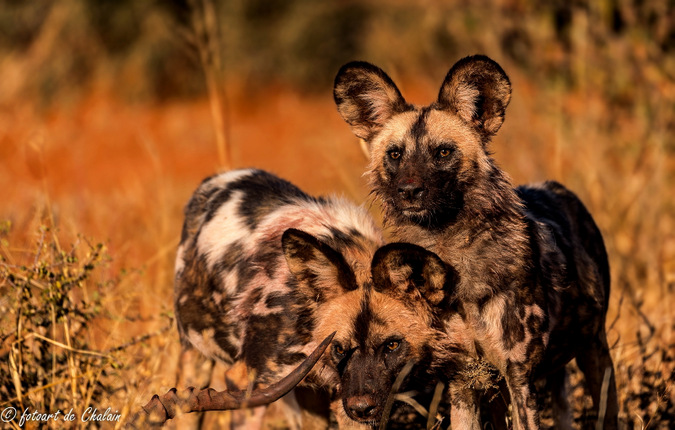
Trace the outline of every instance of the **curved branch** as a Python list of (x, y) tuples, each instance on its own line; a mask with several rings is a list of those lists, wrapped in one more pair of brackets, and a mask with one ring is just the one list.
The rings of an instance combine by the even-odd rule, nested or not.
[(165, 394), (159, 397), (156, 393), (147, 404), (128, 421), (126, 428), (131, 429), (140, 428), (145, 425), (162, 426), (166, 421), (175, 417), (178, 412), (185, 413), (207, 411), (220, 411), (260, 406), (274, 402), (285, 395), (298, 385), (311, 370), (332, 340), (335, 332), (330, 335), (295, 369), (281, 380), (263, 389), (256, 390), (251, 393), (244, 390), (236, 391), (223, 391), (219, 392), (211, 388), (198, 391), (192, 386), (179, 395), (176, 388), (171, 389)]

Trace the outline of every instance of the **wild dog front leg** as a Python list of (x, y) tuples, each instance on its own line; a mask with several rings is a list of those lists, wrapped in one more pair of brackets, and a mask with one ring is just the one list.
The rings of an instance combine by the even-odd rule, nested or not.
[(535, 392), (529, 384), (525, 384), (520, 386), (514, 387), (508, 386), (512, 401), (512, 417), (514, 430), (535, 430), (540, 428), (539, 414), (537, 408)]
[(540, 428), (540, 422), (537, 407), (536, 393), (533, 388), (527, 371), (525, 366), (511, 364), (507, 370), (505, 377), (511, 398), (513, 430), (535, 430)]
[(450, 423), (453, 430), (481, 430), (480, 419), (479, 405), (476, 391), (468, 387), (468, 383), (458, 382), (449, 386), (450, 399), (451, 403)]

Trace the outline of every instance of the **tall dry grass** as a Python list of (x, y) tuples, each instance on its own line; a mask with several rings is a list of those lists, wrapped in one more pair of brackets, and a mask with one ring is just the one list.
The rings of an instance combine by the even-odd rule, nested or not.
[[(213, 6), (222, 40), (220, 65), (204, 76), (198, 48), (192, 63), (176, 53), (185, 51), (185, 36), (172, 37), (173, 14), (142, 1), (101, 12), (95, 2), (72, 0), (42, 4), (43, 12), (21, 44), (0, 37), (2, 83), (0, 89), (0, 218), (3, 222), (0, 267), (2, 357), (0, 409), (13, 405), (39, 408), (96, 406), (127, 412), (174, 385), (180, 348), (175, 330), (167, 329), (172, 313), (172, 268), (185, 202), (200, 180), (223, 166), (266, 168), (315, 194), (338, 192), (362, 203), (368, 199), (362, 175), (367, 161), (333, 107), (329, 84), (339, 65), (356, 57), (377, 63), (392, 75), (410, 101), (424, 103), (432, 100), (448, 67), (461, 56), (481, 52), (494, 57), (511, 76), (514, 92), (505, 123), (492, 145), (496, 161), (519, 183), (556, 179), (573, 189), (588, 206), (605, 236), (612, 270), (612, 294), (607, 326), (617, 373), (622, 419), (631, 428), (666, 429), (675, 422), (674, 361), (675, 210), (673, 196), (675, 165), (675, 102), (674, 63), (669, 46), (673, 12), (665, 1), (637, 5), (606, 1), (585, 5), (509, 1), (446, 5), (432, 1), (420, 8), (399, 1), (311, 5), (298, 0), (279, 10), (256, 9), (260, 2), (200, 3)], [(62, 306), (84, 306), (82, 313), (60, 320), (52, 298), (57, 284), (49, 274), (70, 277), (87, 273), (63, 294)], [(579, 374), (572, 379), (577, 426), (591, 426), (587, 397), (582, 394)], [(103, 15), (139, 24), (135, 38), (124, 38), (128, 27), (96, 26)], [(106, 257), (88, 266), (87, 253), (93, 253), (102, 242)], [(180, 96), (157, 95), (181, 84)], [(1, 14), (16, 8), (18, 16), (31, 15), (15, 3)], [(311, 34), (316, 45), (303, 46), (301, 36)], [(18, 331), (17, 322), (28, 308), (31, 315)], [(298, 84), (316, 78), (312, 93)], [(21, 299), (23, 291), (36, 291), (29, 299)], [(28, 363), (19, 373), (18, 357)], [(229, 146), (229, 162), (221, 148)]]

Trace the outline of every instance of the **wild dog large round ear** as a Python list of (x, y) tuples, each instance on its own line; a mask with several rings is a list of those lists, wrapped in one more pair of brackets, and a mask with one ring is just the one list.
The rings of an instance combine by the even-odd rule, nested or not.
[(426, 300), (432, 305), (438, 305), (451, 295), (454, 287), (457, 282), (457, 275), (454, 269), (445, 263), (434, 253), (414, 244), (404, 243), (393, 243), (381, 247), (375, 254), (371, 267), (375, 291), (392, 293), (400, 297), (405, 296), (409, 297), (417, 291)]
[(438, 98), (438, 104), (443, 108), (452, 110), (461, 118), (474, 126), (484, 139), (488, 139), (498, 131), (503, 123), (506, 108), (511, 98), (511, 86), (509, 78), (500, 66), (496, 62), (485, 56), (477, 55), (463, 58), (456, 63), (449, 71), (441, 87)]
[(324, 302), (344, 292), (356, 289), (357, 285), (355, 275), (342, 255), (327, 244), (308, 233), (292, 228), (286, 230), (282, 236), (282, 248), (290, 271), (298, 281), (298, 287), (301, 293), (318, 302)]
[(403, 111), (407, 108), (407, 104), (397, 87), (388, 75), (379, 68), (369, 63), (357, 61), (348, 63), (341, 68), (335, 78), (333, 94), (337, 108), (341, 116), (349, 125), (353, 133), (368, 144), (372, 138), (393, 115)]

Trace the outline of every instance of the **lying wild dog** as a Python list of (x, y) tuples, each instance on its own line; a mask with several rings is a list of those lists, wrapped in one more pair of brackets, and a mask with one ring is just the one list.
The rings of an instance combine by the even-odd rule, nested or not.
[(258, 386), (264, 387), (286, 375), (309, 355), (324, 338), (337, 331), (329, 348), (302, 384), (334, 390), (332, 408), (341, 427), (357, 423), (373, 425), (381, 418), (386, 401), (399, 372), (410, 361), (417, 363), (408, 379), (415, 382), (440, 379), (434, 372), (453, 372), (453, 345), (442, 330), (433, 308), (446, 305), (455, 283), (454, 271), (433, 254), (415, 245), (393, 244), (383, 246), (383, 237), (365, 210), (340, 199), (311, 197), (293, 185), (269, 173), (258, 170), (236, 170), (206, 179), (195, 192), (185, 210), (185, 222), (176, 261), (175, 302), (176, 319), (181, 337), (206, 355), (230, 363), (243, 363), (254, 373)]
[[(457, 288), (458, 312), (446, 321), (448, 335), (469, 331), (471, 340), (464, 346), (496, 366), (505, 379), (512, 400), (514, 429), (538, 429), (539, 423), (533, 380), (545, 376), (556, 386), (553, 402), (559, 416), (569, 409), (563, 390), (564, 365), (574, 357), (584, 374), (597, 412), (605, 404), (604, 429), (616, 429), (618, 408), (613, 368), (604, 327), (610, 291), (610, 274), (603, 238), (587, 209), (573, 193), (556, 182), (513, 188), (509, 179), (490, 157), (488, 143), (501, 126), (511, 94), (510, 81), (499, 65), (483, 55), (461, 59), (448, 72), (435, 103), (422, 107), (407, 103), (393, 82), (381, 69), (364, 62), (349, 63), (340, 70), (335, 81), (334, 96), (339, 112), (357, 137), (364, 140), (370, 152), (369, 181), (373, 193), (383, 204), (386, 224), (392, 228), (393, 239), (415, 243), (433, 251), (458, 271), (460, 280)], [(478, 428), (474, 393), (455, 389), (451, 417), (454, 428)], [(569, 426), (569, 416), (562, 416), (558, 426)]]

